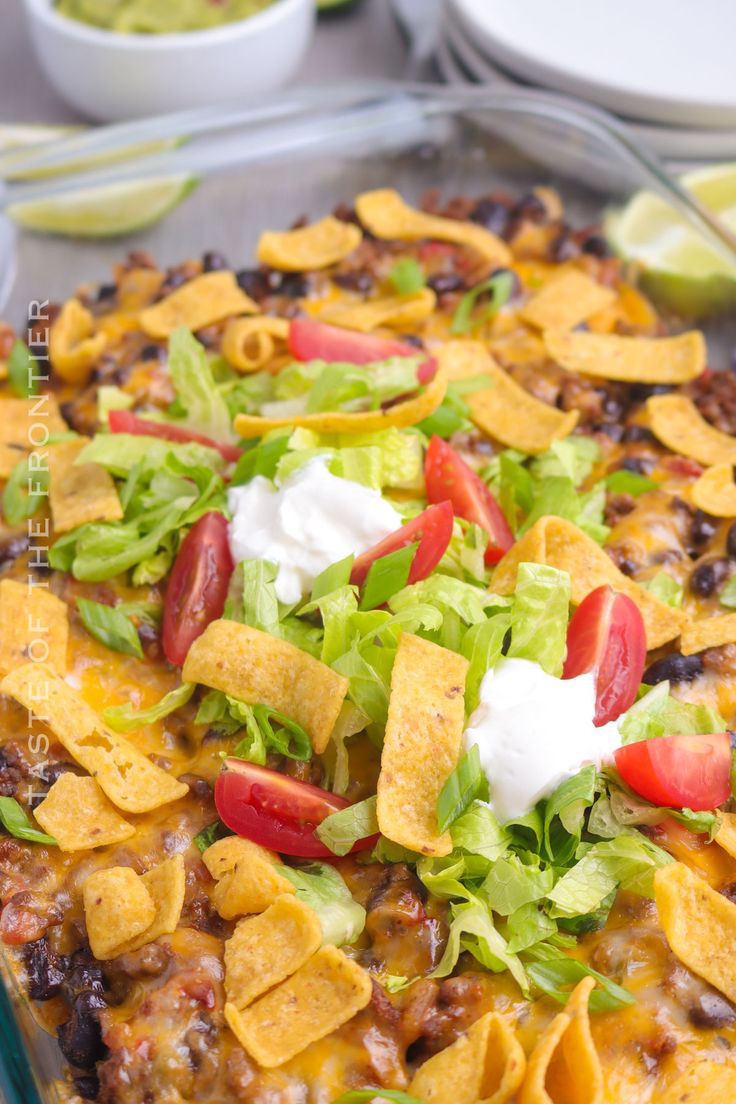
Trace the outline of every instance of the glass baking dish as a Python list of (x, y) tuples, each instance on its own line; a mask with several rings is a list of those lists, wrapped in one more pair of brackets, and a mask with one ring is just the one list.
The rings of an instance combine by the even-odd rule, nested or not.
[[(202, 178), (197, 191), (159, 225), (119, 240), (76, 240), (14, 231), (6, 218), (0, 214), (0, 314), (22, 331), (32, 301), (65, 299), (79, 284), (109, 281), (111, 266), (132, 250), (148, 250), (162, 267), (211, 250), (221, 251), (235, 270), (252, 265), (256, 240), (262, 228), (286, 228), (302, 215), (317, 218), (362, 190), (391, 185), (415, 204), (428, 188), (437, 188), (447, 197), (458, 194), (481, 195), (500, 188), (520, 195), (535, 185), (551, 185), (562, 195), (568, 221), (575, 227), (597, 222), (607, 206), (622, 203), (643, 186), (675, 201), (701, 231), (709, 228), (685, 197), (675, 195), (656, 160), (632, 141), (620, 124), (596, 109), (579, 107), (564, 98), (527, 91), (457, 90), (375, 83), (291, 91), (253, 109), (231, 108), (179, 117), (174, 123), (159, 119), (114, 130), (110, 138), (138, 141), (166, 134), (197, 135), (180, 145), (132, 162), (113, 163), (73, 183), (89, 183), (174, 172), (192, 172)], [(15, 979), (12, 954), (0, 944), (0, 1033), (0, 1090), (6, 1104), (57, 1104), (65, 1091), (59, 1087), (62, 1068), (54, 1040), (36, 1025), (28, 1002)], [(43, 182), (10, 184), (5, 198), (20, 199), (70, 186), (60, 176)], [(730, 339), (730, 320), (713, 331), (720, 341)]]

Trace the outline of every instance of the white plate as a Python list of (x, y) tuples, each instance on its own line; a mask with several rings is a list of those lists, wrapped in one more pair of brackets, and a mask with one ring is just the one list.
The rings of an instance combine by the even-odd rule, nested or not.
[[(700, 162), (736, 158), (736, 129), (706, 129), (702, 130), (641, 124), (624, 120), (635, 137), (661, 157), (671, 160)], [(443, 27), (443, 57), (438, 56), (438, 64), (444, 79), (451, 83), (460, 80), (480, 83), (498, 87), (514, 88), (519, 86), (508, 73), (488, 61), (472, 42), (462, 24), (447, 11)]]
[(736, 67), (733, 60), (733, 44), (736, 39), (736, 3), (732, 0), (562, 0), (448, 0), (475, 44), (492, 59), (525, 80), (596, 102), (614, 112), (647, 121), (681, 126), (736, 127)]

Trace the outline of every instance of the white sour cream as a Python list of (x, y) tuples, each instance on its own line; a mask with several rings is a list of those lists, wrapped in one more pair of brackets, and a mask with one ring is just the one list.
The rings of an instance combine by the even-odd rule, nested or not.
[(330, 565), (352, 554), (359, 555), (402, 526), (402, 516), (375, 490), (329, 473), (326, 457), (315, 457), (295, 472), (278, 488), (265, 477), (257, 476), (249, 483), (232, 488), (227, 495), (232, 518), (229, 528), (229, 543), (234, 562), (250, 559), (263, 559), (277, 564), (279, 568), (275, 588), (279, 601), (286, 604), (296, 604), (308, 593), (315, 578)]
[(465, 735), (466, 747), (478, 746), (482, 766), (489, 782), (491, 809), (502, 823), (527, 814), (540, 799), (552, 793), (560, 783), (591, 762), (599, 766), (621, 745), (617, 725), (612, 722), (600, 727), (594, 727), (595, 686), (592, 672), (565, 681), (549, 675), (536, 663), (521, 659), (503, 659), (484, 676), (480, 688), (480, 702), (470, 719)]

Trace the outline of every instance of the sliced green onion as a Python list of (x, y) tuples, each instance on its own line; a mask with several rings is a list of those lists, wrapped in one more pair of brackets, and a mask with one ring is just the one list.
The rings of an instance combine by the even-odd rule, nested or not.
[[(473, 288), (462, 297), (453, 316), (449, 331), (454, 335), (464, 334), (477, 325), (493, 317), (508, 300), (512, 292), (514, 284), (514, 274), (508, 270), (501, 270), (482, 283)], [(475, 307), (479, 296), (490, 292), (491, 302), (474, 316)]]
[(389, 273), (389, 280), (396, 292), (401, 295), (416, 293), (426, 285), (425, 275), (419, 263), (413, 258), (406, 257), (400, 259), (394, 264)]
[(14, 797), (1, 796), (0, 801), (0, 821), (10, 835), (16, 838), (39, 843), (56, 846), (57, 842), (55, 838), (42, 832), (33, 826), (25, 811)]
[[(134, 710), (130, 704), (109, 707), (104, 710), (103, 715), (105, 721), (115, 732), (128, 732), (133, 731), (142, 726), (153, 723), (164, 718), (187, 703), (193, 694), (197, 684), (184, 682), (161, 698), (159, 702), (147, 709), (141, 710)], [(117, 607), (118, 613), (122, 607)]]
[(310, 604), (349, 583), (355, 556), (351, 553), (343, 559), (329, 566), (315, 578), (311, 593)]
[(592, 1012), (606, 1012), (637, 1003), (635, 997), (623, 987), (577, 960), (565, 956), (526, 965), (527, 973), (535, 985), (544, 993), (560, 1004), (566, 1004), (570, 996), (571, 990), (582, 978), (591, 976), (599, 982), (600, 988), (596, 987), (591, 994), (589, 1004)]
[(608, 491), (617, 494), (627, 494), (637, 497), (646, 492), (657, 488), (659, 484), (655, 481), (637, 472), (629, 471), (625, 469), (619, 469), (605, 476), (605, 481)]
[(27, 345), (21, 339), (16, 339), (11, 349), (7, 364), (9, 382), (16, 394), (23, 398), (28, 398), (37, 394), (39, 387), (39, 381), (34, 374), (34, 359)]
[(384, 604), (407, 584), (412, 563), (419, 544), (415, 542), (375, 560), (369, 569), (363, 589), (359, 608), (363, 611), (374, 609)]
[(462, 757), (442, 788), (437, 803), (437, 815), (439, 831), (444, 832), (469, 808), (473, 801), (479, 798), (488, 799), (488, 783), (480, 762), (478, 745), (474, 745)]
[(134, 656), (143, 660), (143, 651), (137, 631), (131, 620), (117, 609), (88, 599), (77, 598), (77, 607), (82, 621), (90, 635), (109, 648), (120, 653)]
[(8, 479), (2, 495), (2, 512), (9, 525), (15, 525), (34, 516), (41, 507), (48, 494), (49, 478), (48, 470), (30, 470), (29, 459), (26, 457), (15, 466)]

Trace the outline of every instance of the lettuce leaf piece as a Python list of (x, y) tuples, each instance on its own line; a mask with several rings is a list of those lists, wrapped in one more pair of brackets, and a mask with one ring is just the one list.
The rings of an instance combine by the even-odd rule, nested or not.
[(561, 676), (564, 663), (570, 598), (570, 580), (568, 574), (546, 565), (524, 563), (519, 566), (511, 613), (511, 641), (508, 657), (528, 659), (538, 663), (547, 673), (557, 677)]
[(451, 900), (455, 898), (470, 900), (474, 892), (464, 884), (474, 875), (474, 881), (479, 882), (485, 877), (490, 866), (487, 860), (454, 852), (447, 856), (434, 859), (420, 858), (417, 863), (417, 874), (425, 888), (435, 897), (441, 900)]
[(652, 578), (641, 583), (650, 592), (666, 604), (676, 608), (681, 608), (684, 596), (684, 586), (665, 571), (660, 571)]
[(528, 981), (523, 965), (517, 956), (511, 953), (505, 940), (495, 927), (488, 907), (477, 897), (470, 895), (468, 900), (451, 906), (451, 924), (446, 948), (438, 965), (429, 976), (439, 978), (447, 977), (454, 969), (463, 950), (471, 953), (482, 966), (493, 972), (509, 971), (517, 982), (525, 996), (528, 992)]
[(666, 735), (692, 735), (724, 732), (727, 728), (726, 722), (716, 710), (706, 705), (682, 702), (670, 696), (668, 681), (657, 684), (640, 698), (626, 713), (619, 725), (623, 745)]
[(492, 862), (498, 859), (507, 851), (510, 840), (510, 833), (499, 824), (490, 807), (477, 799), (464, 814), (452, 825), (451, 834), (454, 847), (473, 854), (479, 855)]
[(563, 956), (527, 965), (527, 972), (536, 988), (560, 1004), (566, 1004), (575, 985), (585, 977), (593, 977), (600, 983), (591, 993), (589, 1005), (592, 1012), (608, 1012), (636, 1003), (633, 995), (610, 979), (599, 973), (578, 960)]
[(674, 860), (664, 851), (639, 833), (630, 833), (590, 845), (578, 862), (565, 873), (547, 896), (552, 905), (551, 917), (579, 916), (594, 912), (612, 891), (622, 888), (644, 896), (653, 896), (653, 881), (656, 870)]
[(130, 704), (107, 707), (103, 713), (104, 721), (115, 731), (124, 733), (134, 731), (140, 727), (157, 722), (187, 704), (196, 689), (196, 684), (183, 682), (165, 695), (154, 705), (142, 710), (134, 710)]
[(352, 896), (340, 873), (331, 864), (313, 862), (299, 867), (279, 866), (279, 870), (294, 886), (298, 897), (316, 913), (322, 927), (323, 945), (332, 944), (338, 947), (354, 943), (362, 933), (366, 919), (366, 911)]
[(290, 432), (279, 431), (265, 437), (258, 443), (247, 448), (236, 464), (230, 482), (230, 486), (238, 486), (249, 482), (258, 475), (273, 480), (276, 475), (279, 463), (289, 448)]
[(376, 811), (377, 799), (375, 795), (330, 815), (317, 826), (315, 832), (318, 837), (335, 855), (342, 856), (346, 855), (357, 841), (376, 834), (379, 830)]
[(197, 432), (222, 442), (232, 442), (235, 438), (231, 423), (231, 416), (226, 402), (216, 384), (205, 349), (186, 328), (182, 327), (173, 332), (169, 338), (168, 357), (168, 367), (179, 405), (186, 411), (185, 424)]
[(502, 929), (502, 933), (507, 940), (509, 952), (517, 954), (526, 951), (557, 933), (557, 923), (548, 916), (536, 901), (532, 901), (517, 908), (508, 918)]
[(507, 599), (492, 594), (488, 590), (448, 575), (434, 573), (424, 579), (404, 588), (395, 594), (390, 600), (389, 605), (392, 611), (398, 612), (420, 603), (435, 606), (442, 614), (455, 613), (466, 626), (474, 625), (485, 621), (489, 610), (505, 608), (509, 603)]
[(281, 636), (279, 606), (274, 584), (278, 574), (278, 565), (264, 560), (249, 560), (240, 562), (242, 592), (241, 597), (244, 624), (276, 636)]
[(274, 395), (281, 402), (306, 397), (306, 413), (334, 410), (354, 411), (379, 409), (382, 404), (417, 390), (418, 384), (417, 373), (423, 357), (407, 357), (395, 357), (365, 365), (315, 360), (307, 362), (294, 363), (280, 373), (274, 382)]
[(483, 677), (496, 663), (503, 653), (504, 643), (511, 629), (512, 620), (510, 615), (503, 612), (470, 627), (463, 638), (460, 651), (469, 661), (469, 667), (466, 679), (465, 704), (467, 713), (471, 715), (478, 705), (480, 688)]
[(423, 1104), (423, 1102), (403, 1091), (378, 1088), (374, 1088), (366, 1090), (348, 1090), (333, 1101), (333, 1104), (369, 1104), (373, 1101), (385, 1101), (389, 1104)]
[(437, 801), (437, 817), (439, 832), (444, 832), (462, 816), (476, 799), (489, 800), (488, 781), (481, 766), (479, 748), (474, 744), (460, 759), (456, 767), (448, 777), (442, 788)]
[(128, 409), (134, 404), (134, 396), (124, 391), (120, 387), (113, 385), (101, 385), (97, 391), (97, 414), (98, 422), (103, 426), (107, 425), (109, 412), (113, 410)]
[(589, 835), (609, 839), (638, 826), (659, 824), (670, 817), (697, 834), (708, 835), (712, 841), (720, 824), (720, 818), (716, 812), (704, 811), (680, 810), (656, 806), (630, 791), (611, 767), (603, 772), (608, 787), (598, 798), (590, 810), (587, 827)]
[(133, 468), (140, 464), (153, 473), (163, 467), (169, 454), (177, 457), (184, 467), (204, 467), (210, 472), (221, 470), (224, 464), (223, 458), (217, 450), (195, 443), (177, 444), (160, 438), (121, 433), (98, 433), (80, 453), (75, 464), (98, 463), (115, 476), (123, 478), (129, 475)]
[(602, 455), (600, 445), (591, 437), (575, 435), (553, 442), (549, 450), (534, 457), (530, 464), (530, 470), (535, 480), (553, 476), (563, 476), (569, 478), (575, 487), (579, 487), (592, 473), (596, 464), (600, 461)]
[(489, 873), (478, 891), (479, 895), (495, 913), (508, 917), (522, 907), (546, 898), (555, 883), (554, 871), (550, 868), (543, 869), (538, 863), (523, 863), (518, 854), (507, 854), (495, 861)]
[(605, 484), (610, 492), (616, 494), (625, 494), (637, 497), (648, 491), (656, 489), (659, 485), (656, 481), (636, 472), (625, 469), (618, 469), (606, 475)]
[(582, 836), (585, 812), (594, 803), (597, 787), (597, 773), (595, 767), (591, 765), (584, 768), (571, 778), (563, 781), (544, 803), (544, 819), (543, 836), (545, 857), (559, 867), (567, 866), (573, 860)]

